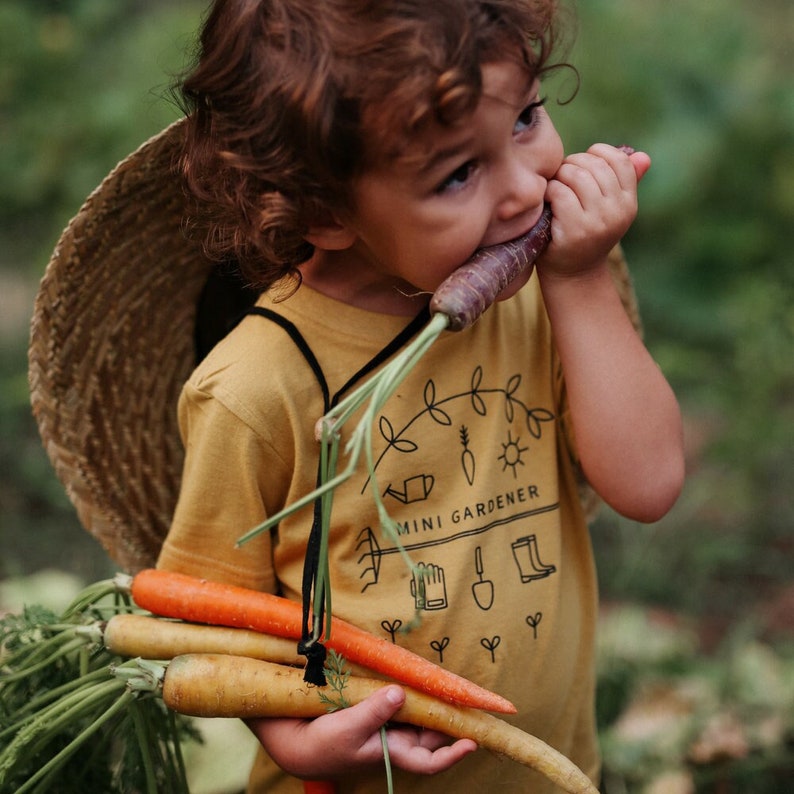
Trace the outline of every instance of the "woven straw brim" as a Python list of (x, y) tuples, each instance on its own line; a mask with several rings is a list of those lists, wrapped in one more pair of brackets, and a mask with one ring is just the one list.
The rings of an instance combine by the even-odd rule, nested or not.
[(184, 193), (173, 165), (181, 144), (183, 124), (178, 121), (122, 161), (90, 196), (61, 237), (46, 270), (35, 303), (29, 351), (29, 373), (32, 407), (46, 451), (82, 522), (121, 567), (132, 571), (153, 564), (174, 513), (183, 458), (175, 409), (181, 388), (195, 364), (194, 327), (198, 297), (213, 266), (183, 234)]

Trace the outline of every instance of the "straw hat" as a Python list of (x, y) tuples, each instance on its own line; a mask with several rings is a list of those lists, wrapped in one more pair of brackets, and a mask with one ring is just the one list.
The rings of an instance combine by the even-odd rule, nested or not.
[[(208, 348), (213, 342), (200, 339), (206, 330), (203, 323), (197, 328), (199, 303), (210, 302), (206, 315), (214, 318), (227, 298), (215, 267), (183, 233), (184, 193), (174, 166), (183, 138), (183, 122), (174, 123), (118, 164), (90, 196), (62, 234), (46, 270), (35, 303), (29, 350), (29, 376), (32, 405), (44, 446), (82, 522), (120, 566), (131, 571), (153, 564), (169, 525), (177, 497), (183, 457), (175, 408), (181, 387), (198, 360), (197, 345)], [(209, 329), (211, 337), (223, 332)]]
[[(227, 331), (231, 320), (255, 298), (209, 260), (184, 233), (185, 195), (174, 165), (182, 144), (184, 123), (179, 121), (162, 131), (117, 165), (90, 196), (62, 234), (46, 270), (35, 303), (29, 352), (29, 376), (32, 406), (45, 449), (84, 527), (100, 541), (112, 559), (128, 571), (153, 565), (171, 520), (178, 495), (183, 456), (175, 411), (180, 391), (199, 358)], [(610, 262), (626, 308), (639, 328), (636, 302), (623, 258), (617, 248)], [(592, 507), (592, 493), (582, 492), (586, 506)]]

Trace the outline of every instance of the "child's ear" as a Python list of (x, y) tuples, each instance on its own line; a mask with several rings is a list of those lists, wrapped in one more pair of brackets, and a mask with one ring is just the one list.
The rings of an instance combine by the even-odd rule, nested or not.
[(356, 239), (356, 235), (352, 228), (334, 216), (321, 222), (311, 225), (305, 239), (315, 247), (322, 250), (343, 250), (349, 248)]

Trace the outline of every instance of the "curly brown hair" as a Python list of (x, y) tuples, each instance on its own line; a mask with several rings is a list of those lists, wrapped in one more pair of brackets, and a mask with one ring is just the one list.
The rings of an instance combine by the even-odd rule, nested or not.
[(262, 290), (288, 274), (297, 275), (297, 266), (312, 255), (312, 247), (305, 239), (309, 225), (351, 209), (351, 184), (358, 174), (384, 157), (399, 156), (407, 140), (432, 123), (452, 125), (474, 109), (480, 97), (482, 64), (511, 56), (519, 59), (530, 75), (537, 76), (550, 68), (550, 56), (556, 41), (556, 0), (216, 0), (203, 25), (196, 64), (179, 86), (188, 116), (186, 141), (181, 163), (187, 186), (197, 205), (191, 221), (203, 230), (206, 253), (217, 260), (236, 261), (247, 282)]

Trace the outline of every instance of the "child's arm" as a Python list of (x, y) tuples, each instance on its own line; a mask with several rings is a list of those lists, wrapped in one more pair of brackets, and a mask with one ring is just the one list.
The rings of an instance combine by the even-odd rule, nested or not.
[(554, 179), (549, 182), (546, 195), (553, 209), (552, 244), (538, 264), (540, 282), (563, 368), (580, 461), (588, 481), (604, 500), (622, 515), (646, 522), (658, 520), (670, 509), (682, 489), (684, 470), (681, 418), (675, 395), (631, 325), (607, 269), (606, 258), (610, 249), (619, 241), (636, 216), (636, 182), (650, 167), (650, 160), (643, 152), (627, 156), (613, 147), (599, 144), (584, 153), (567, 157)]
[[(384, 761), (380, 729), (399, 709), (406, 697), (399, 686), (389, 686), (381, 689), (357, 705), (311, 720), (289, 719), (264, 719), (248, 721), (248, 725), (273, 760), (288, 773), (303, 779), (329, 779), (382, 769)], [(387, 734), (391, 766), (417, 774), (435, 774), (452, 766), (477, 747), (474, 741), (462, 739), (450, 744), (449, 738), (435, 731), (418, 729), (408, 726), (397, 727), (389, 726)]]

